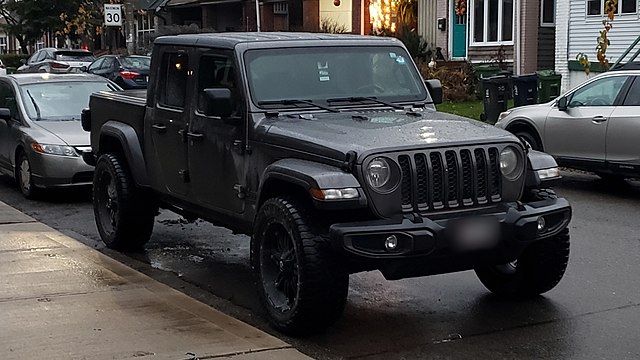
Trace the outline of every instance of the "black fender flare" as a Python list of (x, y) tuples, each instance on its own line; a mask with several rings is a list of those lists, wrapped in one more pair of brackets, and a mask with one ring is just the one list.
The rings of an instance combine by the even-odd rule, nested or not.
[(97, 147), (93, 149), (95, 154), (100, 155), (101, 151), (100, 147), (104, 144), (106, 138), (111, 138), (118, 142), (125, 158), (129, 166), (129, 169), (136, 185), (143, 187), (149, 187), (150, 183), (147, 172), (141, 145), (137, 134), (135, 130), (132, 126), (116, 121), (110, 120), (103, 124), (100, 130), (100, 139)]
[(546, 153), (534, 150), (529, 150), (527, 153), (527, 167), (525, 183), (525, 188), (546, 188), (558, 182), (561, 178), (560, 176), (543, 180), (540, 179), (537, 171), (554, 168), (558, 167), (556, 160), (550, 155)]
[[(353, 174), (346, 172), (338, 167), (311, 161), (291, 158), (278, 160), (265, 168), (258, 191), (258, 207), (266, 200), (269, 195), (268, 187), (270, 182), (274, 181), (279, 181), (291, 184), (303, 189), (307, 194), (311, 188), (320, 189), (330, 189), (357, 188), (361, 196), (356, 199), (342, 200), (332, 201), (336, 208), (342, 209), (361, 208), (367, 207), (367, 201), (363, 190), (359, 182)], [(314, 205), (319, 208), (332, 208), (328, 202), (323, 202), (314, 200)]]

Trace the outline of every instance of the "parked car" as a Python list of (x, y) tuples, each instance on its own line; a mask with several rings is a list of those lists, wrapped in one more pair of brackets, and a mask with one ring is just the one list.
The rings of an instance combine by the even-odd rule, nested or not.
[(25, 62), (23, 59), (23, 65), (18, 68), (16, 72), (40, 72), (59, 73), (82, 72), (96, 59), (91, 51), (80, 49), (66, 49), (44, 48), (33, 53)]
[(108, 78), (116, 83), (124, 89), (137, 89), (146, 88), (148, 84), (150, 63), (151, 58), (147, 56), (141, 56), (105, 55), (94, 61), (88, 68), (87, 72)]
[(92, 184), (93, 167), (86, 164), (81, 157), (82, 152), (91, 152), (89, 136), (82, 128), (79, 120), (82, 109), (88, 106), (90, 94), (102, 90), (121, 90), (117, 85), (101, 77), (85, 74), (16, 74), (0, 77), (0, 173), (14, 177), (25, 197), (30, 198), (34, 197), (40, 189)]
[(559, 165), (595, 172), (604, 178), (640, 177), (640, 116), (640, 70), (620, 70), (601, 74), (589, 80), (549, 103), (515, 108), (501, 114), (496, 126), (508, 130), (528, 142), (533, 149), (544, 151), (555, 157)]

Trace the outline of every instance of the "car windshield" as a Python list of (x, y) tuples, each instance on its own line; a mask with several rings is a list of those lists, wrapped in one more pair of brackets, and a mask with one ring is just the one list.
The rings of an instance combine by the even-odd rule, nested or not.
[(105, 90), (116, 90), (118, 89), (106, 82), (98, 81), (69, 81), (67, 82), (48, 82), (28, 84), (21, 86), (21, 92), (25, 108), (29, 117), (35, 120), (79, 120), (82, 109), (88, 107), (89, 101), (89, 97), (92, 93)]
[(340, 101), (347, 103), (358, 101), (366, 101), (372, 98), (391, 102), (414, 101), (430, 101), (421, 77), (418, 73), (410, 57), (403, 48), (395, 46), (337, 46), (335, 47), (315, 47), (268, 49), (251, 50), (246, 52), (245, 60), (250, 90), (254, 103), (264, 107), (283, 106), (312, 106), (283, 100), (303, 100), (329, 103), (333, 106), (341, 105)]
[(87, 52), (56, 52), (55, 55), (56, 60), (63, 61), (72, 61), (91, 62), (95, 60), (95, 57), (91, 53)]
[(122, 67), (131, 70), (135, 70), (148, 71), (150, 67), (150, 58), (146, 57), (121, 57), (120, 60)]

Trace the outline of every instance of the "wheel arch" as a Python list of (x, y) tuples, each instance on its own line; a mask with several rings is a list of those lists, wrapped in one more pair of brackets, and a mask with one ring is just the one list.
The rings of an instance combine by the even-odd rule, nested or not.
[(94, 150), (95, 154), (98, 156), (103, 153), (114, 152), (121, 154), (126, 162), (136, 185), (147, 188), (150, 184), (141, 145), (136, 132), (134, 128), (126, 124), (115, 121), (109, 121), (104, 124), (100, 130), (100, 135), (98, 145)]
[(530, 120), (526, 119), (516, 119), (508, 125), (505, 129), (506, 130), (514, 134), (514, 135), (519, 132), (524, 131), (529, 133), (533, 136), (540, 146), (542, 151), (544, 151), (544, 144), (542, 138), (538, 129)]

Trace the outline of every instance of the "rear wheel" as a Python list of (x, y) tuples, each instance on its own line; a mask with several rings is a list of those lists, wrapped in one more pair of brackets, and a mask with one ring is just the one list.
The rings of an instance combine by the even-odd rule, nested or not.
[(312, 224), (306, 208), (287, 198), (274, 198), (266, 201), (260, 209), (256, 221), (255, 230), (251, 246), (253, 270), (256, 276), (259, 295), (273, 326), (282, 332), (293, 335), (299, 335), (318, 332), (334, 323), (342, 314), (346, 301), (348, 289), (348, 274), (332, 253), (326, 235)]
[(94, 176), (94, 215), (99, 233), (104, 243), (111, 248), (124, 251), (131, 250), (140, 250), (148, 241), (152, 233), (155, 216), (157, 209), (144, 191), (135, 186), (125, 164), (117, 154), (108, 153), (100, 156), (96, 164)]
[[(565, 228), (558, 234), (552, 237), (537, 241), (528, 247), (518, 259), (506, 264), (484, 267), (475, 269), (476, 274), (485, 287), (496, 294), (508, 297), (525, 298), (536, 296), (552, 289), (559, 283), (565, 272), (569, 260), (570, 244), (569, 229)], [(526, 196), (526, 201), (532, 201), (556, 198), (555, 194), (551, 189), (534, 190)]]

